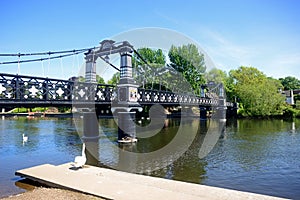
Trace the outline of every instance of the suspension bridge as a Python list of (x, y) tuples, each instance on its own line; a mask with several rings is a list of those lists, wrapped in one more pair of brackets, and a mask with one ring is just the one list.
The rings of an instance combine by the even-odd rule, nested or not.
[[(226, 101), (224, 89), (222, 84), (215, 85), (213, 91), (205, 92), (204, 87), (201, 87), (201, 96), (185, 92), (180, 93), (167, 90), (157, 90), (141, 88), (136, 83), (133, 76), (132, 57), (132, 53), (136, 53), (145, 63), (149, 65), (128, 41), (118, 42), (110, 40), (103, 40), (98, 47), (67, 51), (21, 54), (0, 54), (0, 56), (17, 56), (19, 60), (0, 63), (0, 65), (9, 64), (18, 64), (18, 69), (20, 68), (20, 64), (26, 62), (31, 62), (54, 59), (77, 54), (84, 53), (85, 57), (85, 82), (81, 82), (77, 80), (65, 80), (40, 77), (0, 73), (0, 106), (2, 109), (20, 107), (43, 107), (56, 106), (54, 107), (67, 106), (85, 109), (87, 122), (88, 124), (92, 120), (95, 110), (106, 109), (112, 112), (117, 112), (119, 117), (119, 124), (124, 124), (123, 133), (118, 137), (120, 138), (126, 133), (131, 136), (135, 134), (132, 128), (129, 127), (130, 122), (134, 117), (136, 111), (142, 111), (144, 106), (159, 104), (166, 108), (178, 106), (185, 107), (199, 107), (201, 117), (206, 119), (207, 111), (214, 109), (217, 115), (220, 120), (226, 120), (226, 114), (236, 112), (235, 104)], [(120, 72), (120, 79), (118, 85), (96, 84), (96, 62), (99, 57), (112, 67)], [(119, 68), (108, 61), (107, 57), (112, 54), (120, 54), (120, 66)], [(20, 60), (21, 56), (46, 55), (49, 57), (37, 59)], [(59, 53), (64, 53), (64, 55), (55, 56)]]

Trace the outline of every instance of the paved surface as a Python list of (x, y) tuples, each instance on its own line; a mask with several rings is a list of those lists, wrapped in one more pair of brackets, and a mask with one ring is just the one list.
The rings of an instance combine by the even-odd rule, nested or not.
[(124, 200), (141, 200), (170, 199), (175, 200), (179, 199), (186, 200), (200, 200), (209, 199), (213, 200), (220, 199), (224, 200), (241, 199), (261, 199), (265, 200), (280, 199), (275, 197), (267, 196), (251, 193), (213, 187), (164, 179), (141, 175), (134, 174), (96, 167), (90, 166), (86, 166), (78, 170), (71, 170), (71, 163), (68, 163), (56, 166), (48, 164), (41, 165), (17, 171), (16, 175), (44, 183), (48, 185), (66, 189), (69, 189), (109, 199)]

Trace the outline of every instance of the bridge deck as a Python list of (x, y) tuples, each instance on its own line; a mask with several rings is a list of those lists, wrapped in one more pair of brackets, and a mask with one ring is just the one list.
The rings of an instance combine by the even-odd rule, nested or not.
[(146, 200), (161, 199), (183, 199), (187, 200), (204, 199), (254, 199), (280, 199), (280, 198), (232, 190), (213, 187), (170, 180), (165, 179), (133, 174), (109, 169), (95, 167), (86, 165), (84, 168), (77, 170), (70, 169), (72, 163), (67, 163), (65, 164), (56, 166), (48, 164), (38, 166), (17, 171), (16, 175), (38, 181), (51, 186), (69, 189), (110, 199), (118, 199), (129, 200), (142, 199)]

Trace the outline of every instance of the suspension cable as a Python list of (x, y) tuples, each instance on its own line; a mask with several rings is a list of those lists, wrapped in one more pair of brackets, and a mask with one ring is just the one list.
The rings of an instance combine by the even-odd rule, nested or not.
[(147, 65), (150, 67), (150, 65), (138, 52), (138, 51), (133, 48), (134, 53)]
[(108, 64), (115, 69), (120, 72), (120, 69), (115, 66), (111, 63), (105, 59), (103, 57), (99, 56), (102, 60)]
[(17, 74), (20, 74), (20, 56), (18, 56), (18, 67)]
[[(75, 53), (71, 53), (63, 55), (55, 56), (49, 57), (51, 56), (35, 59), (22, 60), (18, 61), (12, 61), (0, 62), (0, 65), (9, 64), (25, 63), (30, 62), (42, 61), (46, 60), (50, 59), (48, 60), (55, 59), (65, 57), (71, 56), (75, 54), (79, 54), (84, 52), (87, 50), (83, 49), (85, 50), (78, 51)], [(51, 54), (50, 52), (49, 56)]]
[(24, 53), (10, 54), (12, 53), (4, 54), (0, 54), (0, 56), (8, 57), (10, 56), (14, 57), (17, 56), (21, 57), (19, 56), (31, 56), (46, 55), (59, 54), (72, 53), (72, 52), (74, 53), (87, 51), (91, 49), (94, 49), (94, 47), (90, 48), (77, 49), (60, 51), (56, 51), (50, 52), (52, 51), (44, 52), (28, 53)]

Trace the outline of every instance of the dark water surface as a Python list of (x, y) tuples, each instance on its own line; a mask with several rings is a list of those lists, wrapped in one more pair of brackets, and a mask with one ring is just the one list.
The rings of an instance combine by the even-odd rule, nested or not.
[[(207, 136), (206, 132), (211, 125), (209, 121), (205, 122), (194, 119), (188, 123), (192, 126), (200, 124), (200, 129), (184, 155), (161, 169), (145, 173), (149, 175), (195, 183), (276, 196), (296, 199), (300, 199), (300, 120), (289, 121), (279, 120), (246, 120), (228, 121), (212, 151), (204, 158), (199, 158), (199, 149), (205, 144)], [(20, 178), (14, 175), (15, 171), (24, 168), (46, 163), (57, 164), (72, 162), (75, 156), (80, 154), (82, 143), (71, 118), (62, 119), (52, 118), (37, 118), (31, 119), (19, 117), (20, 118), (6, 118), (0, 121), (0, 198), (26, 191), (18, 186)], [(120, 162), (119, 152), (108, 145), (107, 138), (116, 146), (117, 128), (113, 119), (100, 119), (100, 125), (103, 131), (99, 141), (99, 165), (106, 165), (113, 166)], [(166, 122), (167, 126), (159, 133), (147, 139), (140, 139), (134, 148), (138, 152), (150, 152), (162, 148), (176, 137), (180, 123), (178, 119), (168, 119)], [(28, 142), (22, 143), (22, 132), (29, 137)], [(190, 137), (188, 131), (185, 136)]]

